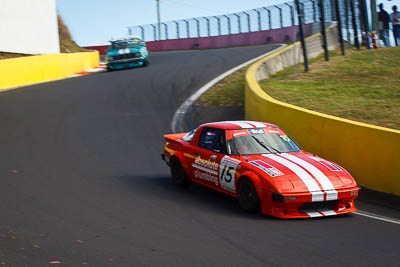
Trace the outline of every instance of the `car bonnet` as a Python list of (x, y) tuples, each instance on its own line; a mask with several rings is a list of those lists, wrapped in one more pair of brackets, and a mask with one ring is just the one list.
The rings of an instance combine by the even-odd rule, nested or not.
[(249, 167), (263, 177), (268, 180), (281, 191), (294, 192), (311, 192), (336, 190), (347, 187), (354, 186), (354, 181), (348, 173), (342, 168), (334, 164), (323, 159), (301, 151), (297, 152), (254, 155), (244, 156)]

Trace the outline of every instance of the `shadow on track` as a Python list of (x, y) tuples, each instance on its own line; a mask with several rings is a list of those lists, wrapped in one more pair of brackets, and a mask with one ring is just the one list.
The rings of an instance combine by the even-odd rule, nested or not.
[(207, 212), (223, 215), (227, 215), (238, 218), (242, 218), (255, 221), (274, 221), (278, 222), (297, 221), (320, 221), (321, 219), (326, 220), (339, 220), (352, 217), (352, 215), (347, 214), (335, 216), (320, 217), (316, 218), (292, 219), (289, 220), (276, 218), (266, 215), (249, 213), (242, 210), (238, 203), (236, 198), (224, 194), (197, 184), (193, 183), (190, 187), (185, 189), (177, 187), (171, 183), (169, 176), (147, 176), (122, 176), (116, 177), (119, 181), (132, 189), (133, 193), (148, 197), (155, 198), (162, 202), (164, 200), (173, 201), (192, 209), (196, 208), (201, 209)]
[(117, 179), (132, 189), (133, 193), (147, 196), (151, 196), (152, 199), (155, 198), (159, 201), (167, 200), (179, 203), (188, 207), (201, 209), (213, 213), (241, 218), (245, 218), (253, 220), (275, 220), (271, 217), (262, 215), (248, 213), (242, 210), (237, 202), (236, 198), (226, 195), (200, 185), (193, 183), (190, 187), (185, 189), (177, 187), (173, 185), (169, 176), (118, 176)]

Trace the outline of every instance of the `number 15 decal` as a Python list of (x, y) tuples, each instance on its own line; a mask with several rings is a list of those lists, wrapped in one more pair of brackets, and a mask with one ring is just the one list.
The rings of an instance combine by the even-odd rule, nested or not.
[(220, 164), (220, 168), (219, 173), (220, 183), (223, 189), (233, 192), (236, 192), (235, 183), (235, 179), (236, 169), (238, 165), (240, 162), (240, 160), (235, 159), (228, 156), (224, 156), (221, 161)]
[[(234, 171), (234, 167), (228, 167), (226, 164), (222, 170), (221, 176), (220, 178), (221, 182), (223, 179), (226, 183), (230, 183), (234, 177), (235, 175)], [(232, 176), (232, 172), (233, 170), (233, 174)]]

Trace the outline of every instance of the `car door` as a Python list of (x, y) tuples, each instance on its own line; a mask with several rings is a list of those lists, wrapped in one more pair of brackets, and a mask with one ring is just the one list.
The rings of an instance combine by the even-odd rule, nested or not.
[(198, 145), (194, 149), (194, 157), (192, 165), (192, 177), (194, 177), (195, 181), (205, 185), (209, 187), (216, 188), (220, 188), (219, 177), (219, 164), (224, 155), (226, 149), (225, 144), (225, 131), (221, 129), (213, 128), (203, 128), (201, 133), (199, 139)]

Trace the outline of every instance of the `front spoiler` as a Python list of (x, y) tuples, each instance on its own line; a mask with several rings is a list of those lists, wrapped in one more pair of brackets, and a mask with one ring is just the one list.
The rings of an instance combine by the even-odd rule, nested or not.
[(117, 61), (119, 62), (114, 61), (107, 63), (107, 68), (113, 70), (129, 68), (135, 67), (139, 67), (144, 65), (144, 60), (140, 59), (138, 60), (131, 60), (123, 62)]
[(141, 58), (127, 58), (129, 59), (125, 59), (113, 60), (108, 62), (107, 65), (123, 64), (128, 63), (134, 63), (139, 62), (145, 60)]
[(302, 209), (298, 206), (273, 206), (266, 214), (276, 217), (284, 219), (299, 218), (305, 218), (324, 217), (338, 215), (345, 214), (357, 211), (359, 209), (355, 208), (353, 199), (345, 199), (340, 201), (336, 208), (330, 209), (326, 208), (314, 209)]

